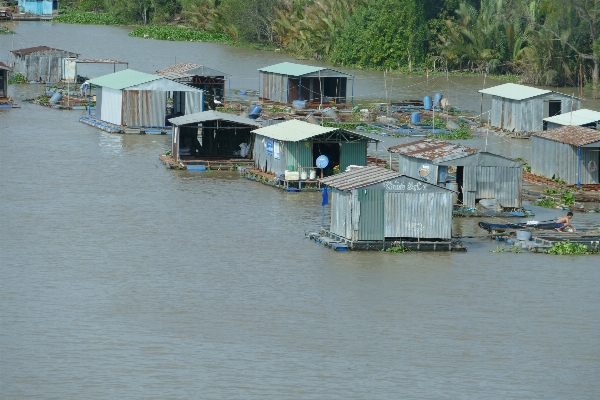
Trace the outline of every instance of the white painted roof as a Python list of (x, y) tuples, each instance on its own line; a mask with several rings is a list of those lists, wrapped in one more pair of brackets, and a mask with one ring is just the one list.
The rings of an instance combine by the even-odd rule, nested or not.
[(551, 90), (547, 90), (511, 83), (506, 83), (504, 84), (485, 89), (479, 90), (479, 93), (488, 94), (495, 96), (516, 100), (522, 100), (553, 92)]
[(379, 142), (380, 140), (369, 137), (360, 133), (338, 128), (328, 127), (324, 127), (298, 120), (290, 120), (258, 129), (252, 131), (257, 134), (274, 139), (282, 141), (288, 141), (295, 142), (305, 140), (309, 138), (328, 133), (330, 132), (341, 131), (351, 135), (362, 137), (374, 142)]
[(575, 111), (551, 117), (544, 118), (544, 121), (562, 125), (567, 125), (580, 126), (600, 121), (600, 112), (587, 109), (574, 110)]

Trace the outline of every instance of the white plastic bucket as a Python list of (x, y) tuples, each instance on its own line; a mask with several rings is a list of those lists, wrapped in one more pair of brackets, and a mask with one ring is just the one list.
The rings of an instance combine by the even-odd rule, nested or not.
[(532, 236), (532, 232), (531, 232), (524, 230), (519, 230), (516, 232), (516, 236), (518, 240), (528, 241), (531, 240)]
[(316, 178), (316, 171), (313, 169), (311, 169), (309, 173), (309, 177), (311, 180), (315, 180)]
[(306, 171), (302, 171), (300, 177), (301, 180), (305, 180), (309, 177), (308, 176)]

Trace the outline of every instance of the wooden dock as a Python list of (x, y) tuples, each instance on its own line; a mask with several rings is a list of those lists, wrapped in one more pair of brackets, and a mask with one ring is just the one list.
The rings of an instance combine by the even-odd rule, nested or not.
[(400, 248), (407, 252), (416, 251), (441, 251), (445, 252), (450, 251), (467, 252), (466, 247), (457, 244), (450, 240), (442, 241), (430, 241), (414, 239), (410, 240), (394, 240), (372, 241), (353, 241), (335, 234), (326, 229), (323, 229), (318, 232), (307, 233), (306, 237), (316, 242), (336, 251), (384, 251), (389, 249)]

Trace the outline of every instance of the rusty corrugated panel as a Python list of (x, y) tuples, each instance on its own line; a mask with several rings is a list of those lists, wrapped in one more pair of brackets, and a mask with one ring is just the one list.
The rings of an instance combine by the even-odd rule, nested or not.
[(575, 146), (584, 146), (596, 142), (600, 142), (600, 131), (593, 129), (577, 126), (564, 126), (559, 128), (540, 132), (533, 133), (533, 135), (562, 143), (564, 143)]
[(450, 160), (468, 156), (468, 155), (478, 153), (477, 149), (471, 148), (457, 144), (435, 139), (430, 138), (391, 147), (387, 150), (390, 152), (434, 162), (438, 162)]

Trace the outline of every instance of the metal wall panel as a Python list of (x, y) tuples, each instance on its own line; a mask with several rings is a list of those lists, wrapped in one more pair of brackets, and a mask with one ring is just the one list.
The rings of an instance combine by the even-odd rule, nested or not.
[(280, 158), (277, 159), (272, 155), (267, 154), (266, 142), (270, 139), (256, 133), (253, 149), (254, 166), (264, 172), (279, 174), (283, 174), (287, 168), (288, 162), (289, 146), (294, 144), (294, 142), (280, 142)]
[(186, 115), (204, 111), (204, 91), (200, 92), (185, 92), (185, 109), (184, 114)]
[(385, 211), (385, 205), (384, 196), (385, 190), (381, 189), (357, 189), (360, 210), (359, 231), (359, 240), (384, 240), (385, 232), (385, 221), (384, 217)]
[(578, 163), (580, 163), (581, 184), (589, 184), (600, 183), (599, 179), (598, 170), (590, 173), (587, 168), (589, 163), (593, 160), (598, 167), (600, 154), (599, 148), (581, 148), (581, 161), (578, 160), (578, 154), (577, 147), (544, 138), (532, 136), (532, 152), (531, 171), (533, 174), (540, 175), (550, 178), (554, 177), (559, 178), (570, 184), (578, 184)]
[(100, 118), (104, 121), (117, 125), (122, 125), (122, 111), (123, 95), (121, 90), (104, 87), (98, 89), (103, 93), (101, 94), (102, 100), (101, 109), (97, 108), (100, 112)]
[[(488, 167), (478, 166), (476, 167), (465, 167), (465, 174), (475, 174), (476, 178), (476, 184), (475, 199), (497, 199), (500, 203), (502, 207), (521, 207), (521, 194), (522, 168), (498, 167)], [(474, 203), (465, 205), (469, 207), (474, 207)]]
[(408, 193), (404, 192), (385, 192), (385, 237), (389, 238), (404, 237), (430, 239), (451, 239), (453, 205), (452, 200), (453, 192)]
[(334, 188), (331, 188), (331, 216), (330, 231), (348, 239), (352, 239), (352, 194), (348, 191), (344, 192)]
[(288, 76), (265, 72), (260, 72), (259, 81), (260, 79), (259, 92), (259, 96), (270, 100), (276, 102), (286, 103), (288, 95)]
[(360, 142), (342, 142), (340, 152), (340, 171), (345, 171), (348, 166), (351, 165), (366, 166), (367, 158), (367, 141), (362, 141)]
[(166, 96), (165, 92), (142, 90), (123, 90), (123, 125), (131, 127), (141, 127), (164, 126), (166, 114)]

